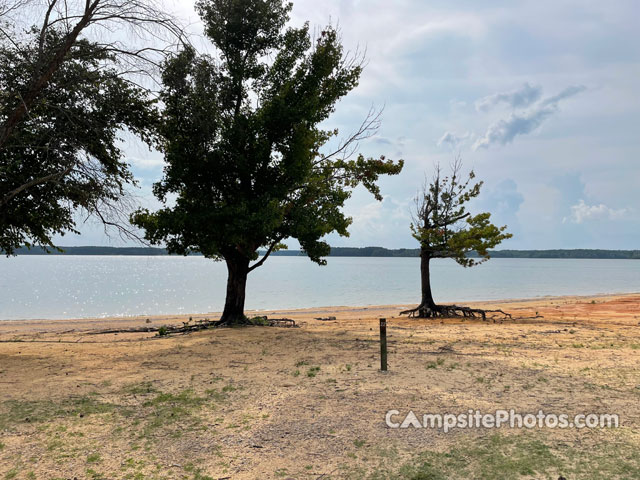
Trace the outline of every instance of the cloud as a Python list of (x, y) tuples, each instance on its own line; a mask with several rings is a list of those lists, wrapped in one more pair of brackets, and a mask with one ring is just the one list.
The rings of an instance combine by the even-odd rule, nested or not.
[(479, 99), (475, 104), (477, 110), (481, 112), (487, 112), (500, 103), (504, 103), (513, 108), (521, 108), (529, 106), (539, 100), (542, 95), (542, 87), (538, 86), (532, 86), (528, 83), (525, 83), (521, 88), (508, 92), (498, 93)]
[(453, 150), (463, 143), (469, 136), (468, 132), (462, 135), (458, 135), (452, 132), (448, 131), (438, 140), (437, 145), (438, 147), (442, 147), (448, 145)]
[(377, 137), (372, 138), (372, 141), (377, 144), (384, 145), (394, 145), (394, 143), (388, 138), (380, 136), (375, 136)]
[(502, 119), (489, 126), (487, 131), (484, 136), (478, 139), (474, 144), (473, 149), (488, 148), (493, 144), (500, 144), (504, 145), (513, 141), (516, 136), (530, 133), (541, 125), (545, 119), (555, 112), (555, 109), (550, 107), (543, 107), (521, 115), (513, 114), (507, 119)]
[(329, 243), (336, 246), (357, 245), (362, 246), (371, 245), (375, 246), (379, 245), (397, 247), (410, 245), (409, 226), (411, 222), (411, 214), (412, 198), (396, 198), (390, 195), (385, 195), (382, 202), (370, 201), (368, 193), (363, 193), (361, 199), (365, 202), (359, 205), (349, 205), (345, 210), (348, 216), (352, 217), (354, 223), (349, 227), (350, 237), (349, 242), (333, 233), (329, 238)]
[(499, 213), (505, 215), (512, 215), (517, 213), (524, 200), (523, 195), (519, 192), (517, 183), (512, 179), (505, 179), (488, 192), (486, 196), (486, 202), (490, 207), (490, 212)]
[(557, 106), (558, 102), (565, 99), (576, 95), (586, 90), (586, 87), (582, 85), (576, 86), (570, 86), (566, 88), (558, 94), (549, 98), (540, 103), (544, 106)]
[(581, 224), (586, 221), (601, 220), (618, 220), (626, 217), (629, 212), (629, 210), (625, 208), (615, 210), (603, 204), (595, 205), (588, 205), (581, 199), (578, 204), (571, 206), (571, 212), (570, 216), (563, 219), (563, 223), (571, 222), (572, 223)]
[(483, 148), (488, 148), (494, 144), (498, 144), (505, 145), (512, 142), (516, 136), (530, 133), (536, 129), (549, 117), (558, 111), (559, 102), (570, 97), (577, 95), (587, 88), (583, 86), (570, 86), (558, 94), (543, 100), (534, 105), (530, 110), (522, 113), (513, 113), (506, 119), (501, 119), (490, 125), (487, 130), (484, 136), (478, 139), (473, 146), (474, 151)]
[(148, 170), (161, 168), (165, 166), (164, 158), (160, 156), (150, 156), (145, 158), (139, 157), (126, 157), (133, 166), (144, 170)]

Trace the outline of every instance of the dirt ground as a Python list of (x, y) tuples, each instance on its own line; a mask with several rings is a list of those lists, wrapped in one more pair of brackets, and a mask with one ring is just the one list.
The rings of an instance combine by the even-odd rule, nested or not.
[[(504, 478), (639, 478), (640, 461), (634, 452), (640, 451), (640, 294), (596, 297), (562, 297), (472, 305), (507, 310), (515, 319), (495, 323), (478, 320), (416, 320), (397, 316), (403, 306), (356, 308), (337, 307), (309, 310), (258, 312), (267, 316), (294, 318), (299, 328), (252, 327), (208, 330), (188, 335), (159, 337), (152, 333), (91, 334), (104, 328), (178, 324), (189, 316), (89, 320), (0, 322), (0, 479), (221, 479), (454, 478), (436, 472), (454, 468), (454, 460), (459, 458), (463, 468), (475, 468), (472, 478), (503, 478), (490, 472), (513, 468), (517, 475)], [(617, 413), (620, 417), (620, 429), (455, 429), (447, 433), (437, 429), (390, 429), (385, 422), (386, 411), (425, 413), (464, 413), (470, 409), (485, 412), (512, 408), (521, 413)], [(380, 372), (378, 318), (388, 318), (389, 372)], [(538, 442), (539, 464), (525, 466), (534, 444)], [(605, 477), (596, 477), (591, 463), (598, 458)], [(411, 474), (419, 460), (432, 474)], [(461, 445), (485, 447), (461, 452)], [(511, 452), (497, 459), (492, 457), (498, 450)]]

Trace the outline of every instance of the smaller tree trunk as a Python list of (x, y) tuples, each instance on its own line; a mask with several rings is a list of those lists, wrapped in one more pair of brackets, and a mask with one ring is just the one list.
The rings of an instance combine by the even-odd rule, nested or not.
[(225, 257), (228, 271), (228, 275), (225, 306), (220, 322), (222, 324), (228, 325), (245, 323), (244, 308), (245, 303), (246, 285), (249, 269), (249, 260), (240, 256), (233, 256)]
[(431, 310), (436, 310), (437, 307), (433, 299), (430, 281), (430, 264), (431, 256), (427, 249), (423, 247), (420, 252), (421, 262), (421, 284), (422, 298), (420, 306), (422, 308), (427, 308)]
[[(400, 312), (401, 315), (406, 314), (416, 318), (458, 317), (476, 318), (479, 317), (483, 320), (487, 320), (487, 313), (499, 313), (505, 318), (513, 319), (511, 315), (501, 310), (487, 310), (451, 305), (438, 305), (434, 303), (430, 282), (430, 261), (432, 258), (428, 249), (421, 246), (420, 258), (421, 256), (421, 286), (422, 300), (418, 307), (408, 310)], [(493, 317), (494, 324), (497, 319)]]

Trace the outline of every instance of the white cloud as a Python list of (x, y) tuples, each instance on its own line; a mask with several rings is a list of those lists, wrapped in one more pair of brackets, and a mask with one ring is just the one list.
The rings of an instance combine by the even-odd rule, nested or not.
[[(405, 240), (409, 237), (409, 225), (411, 221), (411, 214), (412, 198), (397, 199), (390, 195), (385, 195), (382, 202), (370, 201), (368, 192), (361, 192), (364, 203), (357, 205), (350, 205), (345, 209), (348, 216), (352, 217), (353, 223), (349, 229), (350, 235), (349, 243), (353, 245), (370, 246), (405, 246), (410, 243)], [(348, 245), (344, 239), (334, 235), (329, 240), (330, 244), (339, 246)], [(399, 244), (398, 237), (405, 237)]]
[(147, 170), (161, 168), (165, 165), (164, 159), (160, 156), (150, 156), (145, 158), (137, 157), (129, 157), (127, 158), (132, 165), (138, 168)]
[(595, 205), (589, 205), (584, 202), (584, 200), (580, 200), (578, 204), (571, 206), (571, 212), (570, 216), (563, 219), (563, 223), (569, 222), (579, 224), (586, 222), (584, 221), (601, 220), (617, 220), (626, 217), (629, 212), (629, 209), (624, 208), (616, 210), (609, 207), (603, 204)]
[(462, 135), (458, 135), (452, 132), (448, 131), (438, 140), (437, 145), (438, 147), (449, 146), (453, 150), (455, 149), (467, 139), (469, 138), (469, 132)]
[(487, 112), (500, 103), (504, 103), (513, 108), (520, 108), (529, 106), (539, 100), (542, 95), (542, 87), (538, 86), (532, 86), (528, 83), (525, 83), (521, 88), (509, 92), (497, 93), (477, 100), (475, 104), (477, 110), (483, 112)]
[(586, 90), (586, 87), (582, 85), (578, 85), (574, 86), (570, 86), (566, 88), (556, 95), (546, 99), (541, 102), (542, 106), (551, 106), (556, 107), (559, 101), (563, 100), (570, 97), (574, 96)]
[(576, 95), (587, 88), (583, 86), (570, 86), (558, 94), (543, 100), (534, 105), (530, 110), (522, 113), (513, 113), (506, 119), (500, 119), (489, 126), (484, 136), (478, 139), (473, 146), (474, 151), (483, 148), (488, 148), (494, 144), (498, 144), (505, 145), (512, 142), (516, 136), (530, 133), (536, 129), (549, 117), (558, 111), (558, 106), (560, 101)]

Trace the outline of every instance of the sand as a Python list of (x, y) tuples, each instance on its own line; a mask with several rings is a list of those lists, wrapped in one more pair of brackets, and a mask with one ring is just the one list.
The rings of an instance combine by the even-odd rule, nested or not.
[[(374, 470), (402, 464), (424, 450), (441, 452), (496, 432), (485, 429), (444, 431), (387, 428), (384, 414), (389, 410), (441, 413), (514, 408), (520, 412), (548, 411), (553, 413), (612, 412), (620, 415), (623, 427), (613, 430), (541, 430), (545, 443), (585, 451), (622, 438), (626, 445), (640, 446), (640, 294), (589, 297), (562, 297), (467, 304), (509, 311), (515, 319), (496, 322), (476, 320), (416, 320), (397, 316), (404, 306), (336, 307), (255, 313), (295, 319), (298, 328), (255, 327), (211, 330), (162, 338), (150, 333), (92, 335), (96, 330), (182, 323), (188, 316), (0, 322), (0, 478), (78, 478), (294, 479), (364, 478)], [(388, 318), (389, 372), (379, 372), (378, 318)], [(520, 431), (506, 430), (501, 435), (521, 435)], [(208, 315), (192, 315), (194, 320), (212, 317)]]

